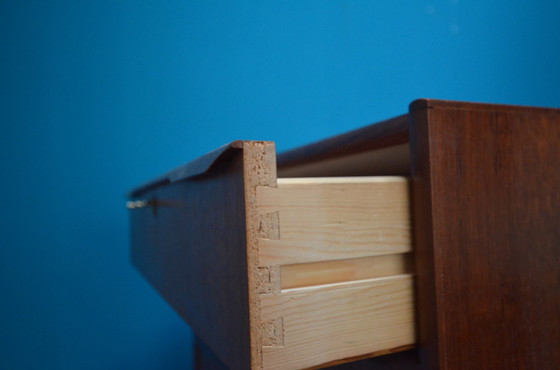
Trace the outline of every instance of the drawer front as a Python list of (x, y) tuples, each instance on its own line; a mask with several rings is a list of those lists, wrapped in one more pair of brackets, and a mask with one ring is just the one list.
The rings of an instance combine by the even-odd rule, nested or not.
[(184, 318), (194, 331), (231, 369), (246, 369), (250, 367), (250, 352), (245, 210), (243, 174), (241, 168), (241, 156), (237, 156), (214, 172), (159, 187), (154, 190), (139, 194), (135, 201), (148, 201), (148, 206), (130, 209), (131, 235), (131, 260), (142, 274), (177, 312)]

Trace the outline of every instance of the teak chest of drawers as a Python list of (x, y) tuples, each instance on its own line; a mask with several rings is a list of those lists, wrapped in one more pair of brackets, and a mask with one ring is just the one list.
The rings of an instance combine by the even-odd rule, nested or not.
[(132, 262), (186, 322), (226, 366), (233, 369), (291, 369), (325, 367), (368, 357), (353, 368), (398, 369), (558, 369), (560, 357), (560, 110), (418, 99), (412, 103), (408, 114), (278, 155), (273, 142), (237, 141), (218, 149), (133, 191), (130, 200)]

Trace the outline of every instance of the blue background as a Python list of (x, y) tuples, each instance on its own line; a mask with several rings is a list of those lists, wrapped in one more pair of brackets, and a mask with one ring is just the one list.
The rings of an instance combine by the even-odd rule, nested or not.
[(192, 356), (190, 330), (129, 264), (125, 193), (136, 185), (234, 139), (271, 139), (282, 150), (407, 112), (409, 101), (421, 97), (560, 107), (560, 3), (556, 1), (419, 1), (405, 0), (345, 1), (93, 1), (0, 1), (0, 191), (0, 369), (189, 369)]

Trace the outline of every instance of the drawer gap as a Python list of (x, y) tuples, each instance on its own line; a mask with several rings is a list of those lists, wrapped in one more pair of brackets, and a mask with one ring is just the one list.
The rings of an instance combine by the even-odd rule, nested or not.
[(396, 275), (412, 273), (413, 270), (412, 265), (411, 253), (405, 253), (403, 254), (393, 254), (327, 261), (284, 265), (280, 267), (281, 285), (281, 289), (287, 289), (350, 281), (384, 277)]

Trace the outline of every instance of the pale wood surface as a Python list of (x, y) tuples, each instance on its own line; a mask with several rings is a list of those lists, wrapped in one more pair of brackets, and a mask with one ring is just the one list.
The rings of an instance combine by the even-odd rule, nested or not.
[(281, 276), (281, 289), (285, 289), (317, 285), (356, 280), (375, 278), (408, 273), (412, 272), (411, 253), (395, 254), (339, 260), (287, 265), (281, 266), (280, 270)]
[(409, 275), (399, 275), (390, 277), (326, 285), (316, 287), (291, 289), (277, 293), (261, 295), (261, 308), (262, 320), (269, 320), (282, 316), (283, 328), (283, 346), (263, 346), (263, 361), (268, 369), (299, 369), (330, 362), (334, 360), (366, 354), (414, 343), (413, 278)]
[(260, 237), (257, 241), (258, 267), (264, 271), (264, 279), (269, 278), (267, 290), (260, 290), (259, 303), (262, 356), (262, 365), (268, 369), (294, 369), (318, 366), (346, 358), (368, 355), (372, 356), (399, 348), (405, 349), (414, 343), (413, 283), (409, 260), (411, 252), (408, 187), (408, 179), (401, 177), (337, 177), (333, 178), (301, 178), (277, 179), (278, 187), (257, 186), (256, 191), (256, 219), (261, 230), (277, 225), (269, 237)]
[(280, 236), (279, 240), (259, 239), (259, 263), (264, 266), (344, 259), (396, 253), (403, 253), (411, 251), (411, 241), (408, 180), (401, 177), (349, 177), (345, 178), (332, 178), (280, 180), (278, 188), (259, 187), (257, 193), (259, 212), (266, 213), (279, 212)]

